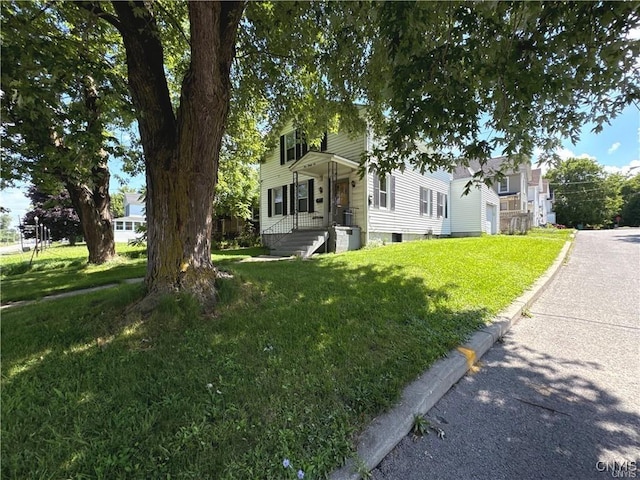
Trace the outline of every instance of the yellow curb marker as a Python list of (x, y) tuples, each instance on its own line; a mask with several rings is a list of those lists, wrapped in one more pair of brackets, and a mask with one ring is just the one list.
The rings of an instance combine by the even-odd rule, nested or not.
[(466, 357), (467, 361), (468, 368), (471, 368), (476, 361), (477, 357), (476, 356), (476, 352), (472, 349), (460, 346), (456, 349)]

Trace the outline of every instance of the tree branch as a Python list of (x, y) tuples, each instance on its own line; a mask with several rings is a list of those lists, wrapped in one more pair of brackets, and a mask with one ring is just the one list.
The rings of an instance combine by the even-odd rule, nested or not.
[(97, 2), (87, 1), (78, 2), (79, 7), (90, 12), (98, 17), (103, 19), (113, 26), (119, 31), (122, 32), (122, 26), (120, 21), (117, 16), (105, 11)]

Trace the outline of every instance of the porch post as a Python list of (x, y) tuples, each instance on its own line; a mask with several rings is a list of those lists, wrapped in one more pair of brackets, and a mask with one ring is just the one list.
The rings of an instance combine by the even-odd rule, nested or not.
[(293, 222), (293, 230), (298, 230), (299, 226), (298, 221), (298, 184), (299, 180), (297, 171), (293, 171), (293, 190), (290, 194), (292, 199), (293, 199), (294, 209), (292, 213), (294, 215)]

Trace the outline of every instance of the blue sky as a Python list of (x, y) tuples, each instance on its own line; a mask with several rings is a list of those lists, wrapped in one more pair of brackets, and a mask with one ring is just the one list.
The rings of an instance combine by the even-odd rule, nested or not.
[[(597, 135), (591, 132), (592, 126), (587, 125), (582, 129), (581, 140), (574, 146), (568, 139), (563, 144), (563, 148), (557, 151), (561, 158), (586, 156), (594, 158), (610, 172), (640, 173), (640, 109), (633, 104), (629, 106)], [(3, 190), (0, 194), (0, 205), (11, 210), (12, 222), (14, 226), (18, 224), (17, 216), (23, 217), (29, 208), (29, 201), (25, 196), (26, 186)], [(142, 175), (130, 180), (129, 185), (134, 188), (139, 188), (145, 183)], [(112, 173), (122, 175), (119, 164), (115, 162), (111, 165)], [(111, 191), (117, 191), (119, 184), (112, 175)], [(535, 154), (533, 161), (535, 166)]]

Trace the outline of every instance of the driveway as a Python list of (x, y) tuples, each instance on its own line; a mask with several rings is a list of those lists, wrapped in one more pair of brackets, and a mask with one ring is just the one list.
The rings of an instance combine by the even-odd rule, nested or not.
[(476, 372), (465, 375), (426, 415), (432, 425), (444, 431), (444, 439), (434, 433), (420, 438), (406, 437), (371, 474), (374, 480), (477, 479), (575, 479), (640, 478), (640, 229), (619, 229), (604, 231), (579, 231), (568, 262), (531, 309), (529, 317), (523, 317), (504, 338), (483, 356)]

